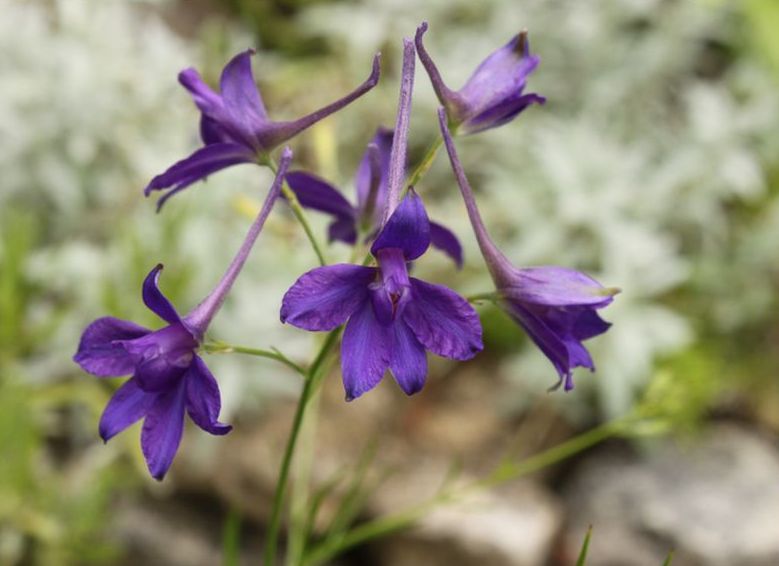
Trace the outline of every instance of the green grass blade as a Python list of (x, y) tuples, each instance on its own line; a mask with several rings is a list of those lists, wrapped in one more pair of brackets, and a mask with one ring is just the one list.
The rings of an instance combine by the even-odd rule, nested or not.
[(239, 566), (240, 544), (240, 536), (241, 518), (239, 513), (235, 508), (231, 508), (229, 511), (224, 523), (222, 539), (223, 561), (224, 566)]
[(585, 564), (590, 542), (592, 533), (592, 526), (590, 525), (585, 536), (578, 558), (576, 562), (576, 566), (584, 566)]

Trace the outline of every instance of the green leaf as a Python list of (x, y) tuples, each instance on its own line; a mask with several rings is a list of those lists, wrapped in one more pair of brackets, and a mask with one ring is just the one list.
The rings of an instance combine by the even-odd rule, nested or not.
[(674, 552), (674, 550), (671, 550), (665, 560), (662, 566), (670, 566), (673, 558)]

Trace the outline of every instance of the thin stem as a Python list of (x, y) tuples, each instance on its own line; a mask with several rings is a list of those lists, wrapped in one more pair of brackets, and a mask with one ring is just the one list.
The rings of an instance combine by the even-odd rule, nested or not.
[(221, 307), (242, 269), (277, 199), (285, 175), (292, 158), (292, 150), (288, 147), (283, 149), (280, 166), (274, 169), (275, 179), (260, 211), (250, 228), (245, 239), (225, 273), (217, 285), (205, 299), (192, 311), (184, 318), (184, 322), (191, 331), (199, 338), (204, 334), (211, 321)]
[(443, 144), (443, 140), (440, 136), (431, 144), (426, 153), (412, 173), (408, 177), (405, 183), (405, 187), (412, 186), (416, 186), (432, 165), (438, 152)]
[(282, 461), (273, 501), (270, 521), (267, 536), (264, 557), (265, 566), (274, 566), (275, 562), (279, 531), (281, 526), (281, 517), (283, 504), (285, 497), (289, 473), (306, 408), (323, 372), (324, 363), (333, 347), (337, 343), (341, 330), (340, 326), (328, 334), (316, 358), (309, 368), (307, 378), (304, 383), (293, 420), (292, 428), (286, 446)]
[(499, 250), (490, 237), (479, 211), (472, 189), (467, 179), (455, 147), (451, 132), (448, 127), (448, 120), (444, 109), (440, 108), (438, 112), (440, 129), (461, 194), (477, 241), (488, 268), (493, 278), (497, 280), (503, 271), (510, 271), (514, 268), (504, 254)]
[[(281, 190), (291, 209), (295, 217), (302, 227), (314, 251), (321, 266), (328, 265), (323, 251), (311, 227), (306, 214), (295, 193), (289, 186), (285, 179), (282, 184)], [(276, 175), (277, 169), (276, 163), (269, 157), (265, 163)]]
[(327, 541), (314, 549), (306, 558), (304, 564), (317, 564), (329, 560), (343, 551), (369, 540), (406, 529), (438, 505), (452, 503), (475, 491), (483, 490), (534, 472), (578, 453), (618, 433), (622, 423), (618, 421), (599, 426), (519, 463), (505, 462), (485, 478), (470, 483), (456, 491), (444, 490), (427, 501), (395, 514), (369, 521), (353, 529), (336, 541)]
[(316, 430), (316, 423), (318, 419), (321, 397), (321, 389), (317, 389), (311, 396), (301, 429), (297, 456), (293, 461), (290, 484), (288, 532), (285, 563), (290, 566), (295, 566), (299, 565), (305, 552), (307, 537), (308, 503), (311, 495), (311, 478), (313, 467)]
[(306, 378), (308, 373), (305, 368), (291, 360), (285, 355), (277, 349), (267, 350), (242, 346), (234, 345), (218, 341), (209, 341), (202, 346), (207, 354), (217, 354), (238, 353), (275, 360), (289, 367)]
[(623, 420), (603, 424), (542, 452), (518, 462), (508, 461), (499, 466), (495, 471), (485, 478), (474, 483), (473, 487), (484, 489), (490, 488), (525, 475), (538, 471), (558, 462), (564, 460), (613, 436), (622, 430)]

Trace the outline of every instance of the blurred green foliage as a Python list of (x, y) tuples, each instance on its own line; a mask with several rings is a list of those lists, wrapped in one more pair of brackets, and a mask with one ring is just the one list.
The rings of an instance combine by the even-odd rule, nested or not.
[(313, 37), (305, 32), (296, 22), (295, 17), (300, 11), (308, 7), (333, 3), (333, 0), (227, 0), (229, 5), (236, 16), (254, 33), (257, 43), (262, 49), (282, 52), (293, 57), (303, 57), (322, 56), (327, 49), (327, 42), (321, 37)]

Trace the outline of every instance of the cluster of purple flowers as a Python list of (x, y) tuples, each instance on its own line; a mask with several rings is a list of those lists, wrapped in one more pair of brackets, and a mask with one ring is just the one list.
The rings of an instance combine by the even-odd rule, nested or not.
[[(484, 225), (454, 145), (452, 133), (471, 134), (506, 124), (529, 106), (546, 102), (541, 95), (524, 92), (528, 78), (540, 62), (531, 52), (525, 31), (488, 56), (459, 91), (448, 89), (422, 41), (428, 24), (422, 23), (413, 42), (405, 39), (398, 112), (394, 131), (379, 126), (358, 167), (355, 178), (357, 204), (351, 204), (331, 183), (306, 171), (288, 171), (293, 152), (283, 149), (272, 187), (240, 250), (213, 291), (186, 316), (181, 316), (157, 287), (162, 265), (154, 267), (142, 285), (143, 302), (168, 325), (155, 331), (112, 317), (99, 318), (85, 329), (74, 360), (87, 372), (100, 377), (132, 375), (115, 393), (100, 419), (100, 436), (106, 441), (142, 418), (141, 444), (151, 475), (161, 480), (172, 463), (182, 436), (185, 413), (206, 432), (222, 436), (232, 429), (218, 420), (221, 405), (218, 384), (198, 353), (209, 325), (229, 293), (285, 184), (302, 206), (332, 216), (328, 237), (351, 245), (370, 244), (371, 263), (324, 265), (302, 275), (282, 297), (280, 321), (311, 331), (329, 331), (345, 325), (341, 346), (341, 371), (347, 400), (353, 400), (376, 386), (388, 369), (402, 390), (410, 395), (423, 388), (427, 374), (427, 351), (455, 360), (470, 360), (483, 349), (480, 317), (467, 300), (449, 288), (409, 276), (409, 262), (418, 260), (432, 244), (462, 266), (462, 248), (456, 236), (442, 225), (430, 221), (420, 196), (406, 183), (406, 154), (416, 59), (419, 55), (440, 101), (439, 126), (477, 241), (496, 288), (494, 297), (551, 361), (560, 376), (555, 388), (573, 389), (572, 372), (575, 367), (595, 368), (582, 342), (609, 329), (596, 312), (610, 303), (617, 290), (605, 288), (585, 274), (558, 266), (515, 268), (492, 241)], [(219, 93), (211, 89), (193, 68), (180, 72), (179, 81), (188, 90), (201, 114), (200, 131), (204, 146), (151, 180), (144, 192), (162, 191), (158, 209), (173, 195), (219, 170), (241, 163), (272, 165), (272, 150), (374, 88), (380, 76), (379, 56), (375, 57), (369, 78), (348, 95), (302, 118), (282, 123), (270, 120), (251, 72), (251, 50), (236, 55), (222, 71)]]

